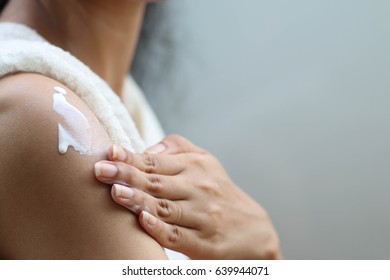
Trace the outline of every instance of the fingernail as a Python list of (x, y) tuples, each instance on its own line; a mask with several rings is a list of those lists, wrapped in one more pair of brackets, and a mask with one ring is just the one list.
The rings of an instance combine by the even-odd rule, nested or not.
[(113, 177), (117, 174), (118, 170), (116, 166), (117, 165), (106, 163), (99, 162), (95, 164), (95, 175), (98, 177), (103, 177), (108, 178)]
[(166, 150), (166, 145), (162, 143), (159, 143), (155, 145), (151, 147), (149, 147), (146, 151), (145, 149), (145, 153), (154, 154), (158, 154)]
[(114, 193), (116, 197), (127, 198), (132, 198), (134, 194), (134, 190), (128, 187), (126, 187), (116, 184), (113, 185), (114, 189)]
[(146, 211), (142, 211), (143, 217), (143, 222), (148, 224), (150, 225), (154, 225), (156, 222), (156, 218), (147, 212)]
[(120, 160), (118, 161), (123, 161), (125, 160), (127, 156), (126, 157), (126, 153), (122, 147), (118, 145), (114, 144), (113, 146), (113, 150), (112, 155), (113, 159)]

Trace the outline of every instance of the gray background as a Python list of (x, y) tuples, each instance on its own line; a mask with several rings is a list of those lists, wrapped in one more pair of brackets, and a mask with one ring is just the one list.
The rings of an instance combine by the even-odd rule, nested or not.
[(201, 0), (169, 0), (159, 4), (161, 11), (154, 16), (161, 21), (152, 37), (143, 61), (144, 69), (134, 71), (167, 132), (179, 133), (213, 153), (221, 160), (233, 179), (267, 209), (280, 235), (284, 256), (289, 259), (390, 259), (390, 253), (390, 183), (389, 171), (390, 149), (389, 107), (390, 39), (390, 1), (328, 0), (321, 1)]

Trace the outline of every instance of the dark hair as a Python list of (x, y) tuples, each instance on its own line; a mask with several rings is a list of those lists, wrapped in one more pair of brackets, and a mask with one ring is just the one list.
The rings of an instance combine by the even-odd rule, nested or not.
[(171, 27), (167, 13), (169, 12), (165, 2), (153, 3), (147, 4), (142, 26), (133, 63), (131, 69), (132, 74), (142, 88), (146, 89), (150, 83), (151, 80), (158, 83), (162, 82), (162, 80), (170, 67), (172, 62), (172, 58), (171, 56), (174, 47)]
[(174, 26), (175, 26), (174, 17), (172, 17), (172, 7), (168, 6), (168, 0), (155, 3), (151, 3), (147, 4), (142, 27), (135, 55), (131, 69), (131, 74), (140, 86), (145, 94), (149, 99), (153, 107), (158, 107), (159, 99), (172, 98), (179, 99), (172, 96), (172, 88), (176, 80), (172, 75), (174, 69), (177, 63), (177, 58), (176, 54), (179, 48), (178, 39)]
[[(153, 95), (156, 90), (155, 87), (166, 83), (170, 68), (171, 68), (174, 63), (175, 44), (172, 36), (171, 35), (172, 30), (165, 1), (162, 3), (151, 3), (146, 6), (145, 15), (135, 56), (131, 71), (134, 77), (147, 94)], [(0, 14), (9, 1), (10, 0), (0, 0)]]
[(0, 0), (0, 14), (3, 9), (7, 4), (9, 0)]

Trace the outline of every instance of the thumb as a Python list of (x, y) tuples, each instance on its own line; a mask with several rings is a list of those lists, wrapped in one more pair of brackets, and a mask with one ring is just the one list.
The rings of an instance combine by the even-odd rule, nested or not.
[(162, 141), (155, 145), (150, 147), (144, 151), (146, 152), (144, 153), (155, 154), (170, 154), (191, 153), (202, 153), (200, 154), (207, 153), (202, 149), (191, 142), (185, 138), (181, 136), (172, 134), (165, 137)]

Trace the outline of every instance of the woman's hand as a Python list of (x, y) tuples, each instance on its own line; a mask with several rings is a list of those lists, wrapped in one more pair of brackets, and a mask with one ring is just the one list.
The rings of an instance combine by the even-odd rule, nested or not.
[(162, 142), (150, 148), (144, 154), (135, 154), (115, 145), (110, 148), (108, 154), (109, 161), (100, 161), (95, 166), (95, 174), (98, 180), (112, 185), (112, 196), (115, 201), (139, 215), (139, 222), (146, 232), (159, 242), (164, 247), (181, 252), (193, 259), (276, 259), (281, 258), (278, 236), (265, 210), (234, 184), (216, 158), (180, 136), (169, 135)]

